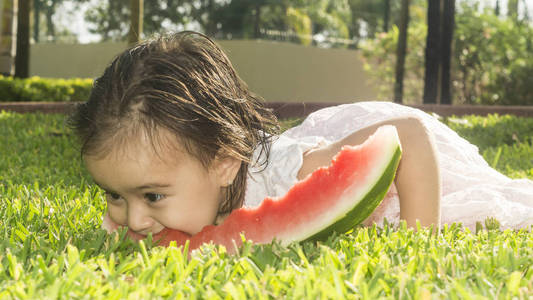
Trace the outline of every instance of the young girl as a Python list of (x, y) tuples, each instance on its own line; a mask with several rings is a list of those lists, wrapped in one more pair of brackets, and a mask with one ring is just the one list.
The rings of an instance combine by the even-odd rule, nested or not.
[(94, 180), (105, 192), (108, 208), (103, 225), (108, 231), (122, 225), (139, 234), (157, 233), (166, 227), (181, 230), (190, 234), (197, 233), (206, 225), (219, 223), (233, 210), (242, 206), (257, 206), (265, 196), (282, 196), (293, 184), (321, 166), (327, 165), (343, 145), (361, 143), (381, 125), (390, 124), (396, 126), (402, 144), (403, 154), (394, 184), (384, 201), (364, 223), (405, 220), (409, 226), (415, 226), (417, 219), (424, 226), (452, 222), (462, 222), (470, 228), (487, 217), (496, 217), (504, 227), (521, 228), (533, 224), (533, 182), (528, 180), (512, 180), (491, 169), (472, 146), (444, 125), (421, 111), (385, 102), (364, 102), (327, 108), (311, 114), (302, 124), (279, 135), (277, 121), (272, 112), (264, 108), (260, 98), (248, 90), (221, 49), (209, 37), (193, 32), (182, 32), (144, 42), (118, 55), (95, 82), (89, 100), (78, 107), (71, 119), (73, 127), (80, 138), (83, 161)]

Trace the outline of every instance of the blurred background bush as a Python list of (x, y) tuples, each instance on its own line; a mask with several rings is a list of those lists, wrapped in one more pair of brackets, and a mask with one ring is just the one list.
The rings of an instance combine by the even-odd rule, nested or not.
[[(371, 100), (372, 95), (381, 100), (398, 99), (394, 87), (397, 81), (403, 82), (403, 104), (417, 104), (426, 101), (425, 93), (427, 74), (428, 31), (432, 26), (449, 27), (453, 33), (451, 41), (442, 41), (441, 48), (451, 47), (450, 67), (440, 67), (449, 70), (452, 104), (533, 105), (533, 24), (532, 20), (533, 0), (404, 0), (400, 1), (382, 0), (158, 0), (151, 1), (112, 0), (0, 0), (2, 19), (0, 26), (0, 74), (24, 78), (32, 75), (30, 66), (49, 59), (41, 56), (30, 61), (30, 48), (35, 53), (38, 45), (49, 44), (64, 45), (98, 43), (103, 50), (109, 42), (119, 43), (121, 50), (132, 40), (131, 33), (139, 33), (137, 40), (167, 31), (194, 30), (203, 32), (219, 40), (252, 40), (273, 41), (323, 49), (342, 48), (352, 50), (354, 59), (365, 65), (365, 71), (354, 69), (361, 77), (341, 71), (335, 81), (352, 80), (354, 85), (361, 84), (375, 92), (358, 94), (349, 89), (349, 84), (334, 86), (329, 82), (324, 82), (325, 95), (331, 94), (331, 101)], [(30, 100), (41, 100), (36, 94), (48, 97), (49, 101), (62, 101), (85, 96), (79, 83), (55, 83), (33, 79), (23, 84), (3, 78), (1, 84), (0, 101), (23, 99)], [(253, 87), (273, 101), (287, 101), (276, 94), (269, 95), (268, 88), (254, 82), (270, 82), (272, 87), (278, 85), (274, 77), (259, 78), (245, 70), (245, 80), (251, 79)], [(318, 73), (301, 67), (301, 73), (289, 74), (289, 80), (296, 82), (291, 89), (303, 90), (305, 81), (311, 86), (324, 78), (299, 78), (304, 73)], [(398, 53), (402, 40), (402, 22), (407, 23), (406, 50), (404, 54)], [(400, 57), (405, 57), (404, 76), (399, 79), (396, 65)], [(291, 94), (286, 97), (298, 101), (314, 101), (306, 95)], [(445, 6), (451, 7), (451, 25), (444, 23), (450, 15), (442, 11)], [(96, 60), (103, 55), (94, 50), (86, 60)], [(333, 91), (347, 89), (345, 93), (334, 96)], [(440, 21), (434, 18), (436, 9), (440, 9)], [(9, 99), (3, 97), (16, 92), (17, 96)], [(77, 64), (65, 63), (72, 69), (78, 68)], [(290, 55), (281, 53), (268, 60)], [(307, 64), (315, 63), (314, 57), (308, 58)], [(407, 7), (407, 15), (402, 13), (402, 7)], [(32, 89), (22, 92), (20, 86)], [(112, 48), (109, 53), (116, 54), (117, 50)], [(310, 91), (309, 95), (316, 95), (317, 91)], [(132, 3), (141, 4), (140, 10)], [(354, 95), (350, 100), (345, 95)], [(59, 69), (60, 65), (51, 59)], [(102, 70), (98, 64), (95, 69)], [(58, 56), (65, 55), (57, 51)], [(442, 100), (431, 100), (438, 103)]]

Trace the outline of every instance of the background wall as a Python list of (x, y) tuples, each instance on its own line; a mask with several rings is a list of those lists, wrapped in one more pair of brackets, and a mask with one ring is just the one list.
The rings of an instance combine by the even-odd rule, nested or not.
[[(237, 70), (242, 79), (247, 82), (251, 89), (262, 96), (268, 101), (301, 102), (346, 102), (368, 100), (375, 100), (377, 93), (375, 87), (369, 83), (364, 71), (360, 53), (354, 50), (338, 49), (323, 49), (292, 44), (267, 41), (234, 41), (219, 41)], [(52, 77), (86, 77), (93, 78), (98, 76), (114, 56), (126, 48), (126, 43), (74, 44), (50, 44), (45, 43), (31, 45), (30, 72), (31, 76)]]

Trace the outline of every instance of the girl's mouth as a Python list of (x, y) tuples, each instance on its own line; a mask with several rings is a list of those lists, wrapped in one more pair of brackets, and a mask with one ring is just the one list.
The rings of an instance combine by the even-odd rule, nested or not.
[[(133, 240), (138, 241), (144, 239), (148, 236), (148, 234), (140, 233), (134, 231), (128, 228), (127, 235), (129, 237)], [(164, 232), (166, 228), (163, 228), (163, 229), (156, 233), (152, 233), (152, 237), (154, 241)]]
[(127, 234), (127, 236), (131, 238), (133, 240), (138, 241), (146, 238), (146, 235), (138, 233), (130, 229), (128, 229)]

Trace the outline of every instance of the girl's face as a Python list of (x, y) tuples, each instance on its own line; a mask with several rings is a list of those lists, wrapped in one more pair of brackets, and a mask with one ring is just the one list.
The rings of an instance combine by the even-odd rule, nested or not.
[(185, 152), (167, 147), (156, 153), (151, 143), (145, 139), (137, 143), (126, 146), (127, 151), (113, 152), (104, 157), (98, 156), (84, 155), (84, 160), (88, 170), (94, 180), (106, 193), (109, 218), (119, 225), (126, 226), (138, 234), (145, 235), (149, 233), (156, 234), (165, 227), (179, 230), (192, 234), (199, 232), (204, 226), (211, 224), (215, 221), (220, 203), (223, 199), (223, 189), (231, 183), (236, 175), (240, 166), (240, 161), (232, 158), (214, 159), (209, 169), (204, 168), (200, 161)]

